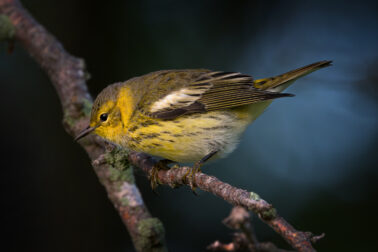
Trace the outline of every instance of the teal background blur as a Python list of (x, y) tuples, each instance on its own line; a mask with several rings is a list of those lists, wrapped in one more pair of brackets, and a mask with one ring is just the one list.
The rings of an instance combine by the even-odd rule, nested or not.
[[(233, 185), (254, 191), (273, 204), (284, 217), (298, 229), (327, 234), (315, 247), (321, 251), (377, 251), (378, 147), (378, 1), (152, 1), (74, 1), (29, 0), (22, 2), (40, 23), (55, 35), (69, 52), (85, 59), (92, 77), (88, 83), (89, 89), (94, 96), (109, 84), (156, 70), (180, 68), (208, 68), (213, 70), (238, 71), (260, 78), (278, 74), (321, 60), (334, 60), (333, 66), (319, 71), (300, 80), (287, 90), (297, 96), (278, 100), (246, 131), (238, 149), (227, 158), (207, 164), (203, 170)], [(0, 89), (2, 160), (0, 191), (1, 201), (0, 223), (5, 234), (0, 237), (2, 251), (133, 251), (129, 236), (94, 173), (85, 152), (65, 132), (61, 124), (62, 113), (58, 98), (46, 75), (17, 43), (13, 54), (6, 54), (6, 44), (0, 43)], [(164, 222), (169, 251), (204, 251), (207, 245), (218, 239), (224, 242), (230, 241), (232, 232), (221, 223), (231, 209), (230, 205), (210, 194), (202, 192), (196, 198), (187, 187), (174, 190), (167, 187), (159, 187), (159, 196), (153, 193), (145, 176), (137, 171), (136, 176), (145, 201), (152, 214)], [(281, 247), (287, 248), (285, 242), (264, 224), (256, 220), (257, 235), (261, 241), (272, 241)]]

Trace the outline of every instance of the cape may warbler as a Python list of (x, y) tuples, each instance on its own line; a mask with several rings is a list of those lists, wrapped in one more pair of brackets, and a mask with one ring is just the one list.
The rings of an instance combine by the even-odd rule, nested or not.
[[(241, 135), (249, 124), (253, 122), (275, 98), (284, 97), (293, 95), (281, 92), (297, 79), (316, 70), (330, 65), (331, 61), (321, 61), (274, 77), (255, 80), (250, 76), (234, 72), (224, 72), (201, 69), (189, 70), (168, 70), (154, 72), (106, 87), (95, 100), (91, 113), (90, 125), (77, 136), (77, 140), (92, 132), (120, 146), (133, 150), (161, 157), (174, 162), (196, 162), (191, 172), (190, 183), (193, 189), (192, 179), (195, 172), (199, 171), (202, 164), (210, 158), (223, 157), (234, 150)], [(151, 176), (151, 184), (156, 187), (157, 179), (157, 170), (162, 166), (157, 165)]]

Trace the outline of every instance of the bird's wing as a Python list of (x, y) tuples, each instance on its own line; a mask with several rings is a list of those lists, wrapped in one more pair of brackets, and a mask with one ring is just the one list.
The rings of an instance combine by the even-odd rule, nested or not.
[(257, 89), (253, 85), (253, 80), (251, 76), (245, 75), (235, 72), (216, 72), (203, 70), (200, 72), (193, 70), (188, 70), (180, 75), (173, 72), (164, 72), (172, 75), (171, 78), (174, 78), (174, 83), (170, 85), (159, 85), (162, 90), (157, 91), (158, 98), (148, 104), (144, 111), (151, 117), (163, 119), (173, 119), (182, 115), (232, 108), (281, 97), (287, 96), (291, 96), (291, 94), (271, 92)]

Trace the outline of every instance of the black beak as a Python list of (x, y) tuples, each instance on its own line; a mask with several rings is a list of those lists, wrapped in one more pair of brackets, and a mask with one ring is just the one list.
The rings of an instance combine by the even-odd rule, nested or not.
[(76, 136), (75, 141), (77, 141), (82, 138), (86, 136), (90, 133), (96, 129), (96, 127), (91, 127), (89, 126), (82, 131)]

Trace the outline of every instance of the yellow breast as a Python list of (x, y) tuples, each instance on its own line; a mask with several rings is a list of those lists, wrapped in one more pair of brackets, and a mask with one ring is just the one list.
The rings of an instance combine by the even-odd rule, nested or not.
[(120, 144), (132, 149), (168, 159), (178, 162), (194, 162), (199, 160), (211, 152), (215, 150), (219, 151), (218, 157), (232, 152), (235, 148), (238, 142), (240, 136), (250, 121), (244, 112), (237, 112), (234, 110), (225, 110), (221, 111), (217, 111), (200, 114), (194, 114), (180, 117), (173, 120), (162, 120), (152, 119), (141, 114), (135, 117), (135, 121), (130, 123), (125, 140), (126, 141)]
[(163, 120), (149, 117), (145, 115), (140, 111), (135, 111), (136, 107), (130, 90), (126, 87), (121, 89), (117, 102), (117, 106), (119, 110), (120, 118), (119, 122), (114, 122), (107, 127), (100, 129), (96, 133), (113, 142), (119, 145), (133, 150), (142, 152), (179, 162), (196, 162), (211, 152), (216, 150), (219, 153), (214, 157), (221, 157), (226, 155), (234, 150), (239, 142), (239, 138), (246, 128), (269, 104), (264, 102), (236, 108), (181, 116), (172, 120)]

